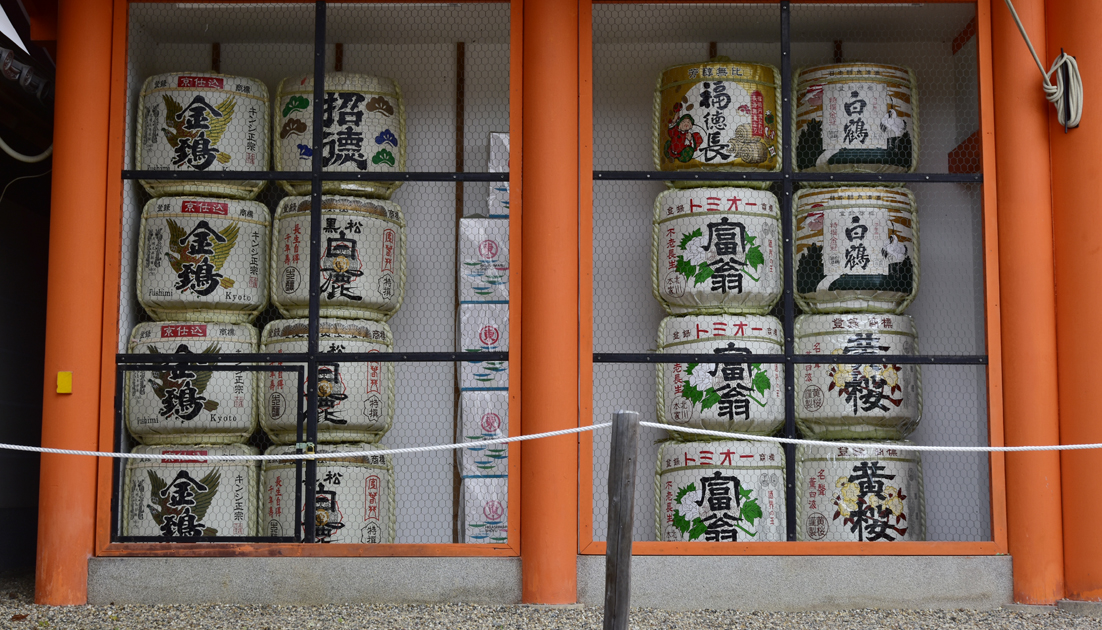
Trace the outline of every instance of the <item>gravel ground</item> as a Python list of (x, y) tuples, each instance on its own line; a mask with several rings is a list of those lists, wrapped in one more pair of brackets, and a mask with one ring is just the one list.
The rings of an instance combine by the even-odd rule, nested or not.
[[(81, 606), (52, 608), (33, 604), (33, 576), (0, 576), (0, 629), (50, 628), (92, 630), (171, 628), (245, 630), (294, 630), (310, 628), (351, 628), (429, 630), (478, 629), (494, 630), (531, 629), (601, 629), (601, 608), (547, 608), (522, 606), (418, 605), (357, 605), (316, 607), (208, 605), (204, 606)], [(798, 628), (841, 630), (1073, 630), (1102, 629), (1102, 621), (1057, 612), (1027, 615), (1005, 610), (983, 611), (884, 611), (871, 609), (836, 612), (780, 613), (751, 613), (707, 610), (679, 613), (637, 608), (632, 611), (631, 624), (632, 629), (693, 630), (794, 630)]]

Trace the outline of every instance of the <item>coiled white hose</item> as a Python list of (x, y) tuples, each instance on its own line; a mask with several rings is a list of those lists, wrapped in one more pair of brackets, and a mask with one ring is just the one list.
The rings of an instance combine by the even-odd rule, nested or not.
[[(1083, 105), (1083, 86), (1076, 59), (1062, 52), (1053, 63), (1050, 69), (1046, 72), (1010, 0), (1004, 0), (1022, 35), (1030, 52), (1043, 76), (1042, 84), (1047, 100), (1056, 106), (1058, 122), (1068, 128), (1073, 128), (1079, 126)], [(1065, 86), (1063, 72), (1057, 72), (1065, 65), (1068, 72), (1068, 82)], [(1056, 84), (1051, 83), (1051, 76), (1056, 73)]]

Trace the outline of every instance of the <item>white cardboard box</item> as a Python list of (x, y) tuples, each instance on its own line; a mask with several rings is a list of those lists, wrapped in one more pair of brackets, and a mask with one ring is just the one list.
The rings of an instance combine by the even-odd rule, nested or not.
[(465, 391), (460, 393), (459, 414), (459, 421), (457, 425), (457, 442), (470, 442), (473, 446), (457, 451), (461, 476), (485, 475), (508, 475), (508, 444), (480, 445), (481, 441), (508, 436), (508, 391)]
[(461, 303), (472, 302), (507, 302), (509, 298), (509, 224), (507, 219), (465, 218), (460, 220), (459, 234), (458, 269), (459, 298)]
[[(483, 352), (504, 352), (509, 350), (509, 305), (497, 303), (476, 303), (459, 305), (458, 327), (459, 331), (457, 351), (474, 353)], [(458, 374), (460, 391), (508, 389), (508, 363), (504, 361), (475, 361), (463, 361), (458, 364)]]

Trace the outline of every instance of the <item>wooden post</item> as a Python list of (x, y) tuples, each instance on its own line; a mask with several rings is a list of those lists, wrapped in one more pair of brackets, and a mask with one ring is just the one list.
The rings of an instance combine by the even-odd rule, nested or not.
[(636, 467), (638, 454), (639, 413), (632, 411), (618, 411), (614, 416), (610, 459), (608, 492), (609, 502), (606, 553), (606, 576), (605, 587), (604, 630), (627, 630), (629, 617)]

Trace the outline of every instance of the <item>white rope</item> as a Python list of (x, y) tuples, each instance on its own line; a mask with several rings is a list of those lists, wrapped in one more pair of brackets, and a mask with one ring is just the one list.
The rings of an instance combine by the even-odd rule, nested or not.
[(35, 447), (0, 443), (0, 450), (9, 450), (42, 453), (102, 457), (125, 459), (144, 459), (151, 460), (170, 458), (174, 461), (262, 461), (295, 460), (324, 460), (347, 459), (374, 456), (449, 450), (478, 446), (516, 442), (586, 432), (611, 426), (611, 422), (550, 432), (453, 444), (334, 453), (312, 453), (272, 455), (191, 455), (171, 453), (121, 453)]
[(16, 160), (26, 163), (37, 163), (42, 161), (49, 157), (52, 153), (52, 144), (43, 152), (35, 156), (29, 156), (16, 151), (0, 137), (0, 149)]
[(826, 441), (752, 435), (681, 427), (677, 427), (649, 422), (639, 422), (640, 426), (671, 430), (681, 433), (689, 433), (750, 441), (771, 442), (789, 444), (860, 448), (867, 449), (886, 448), (911, 451), (978, 452), (1008, 452), (1057, 451), (1102, 449), (1102, 443), (1041, 446), (1005, 446), (1001, 447), (981, 446), (937, 446), (893, 443)]
[[(1078, 127), (1081, 118), (1083, 103), (1083, 86), (1076, 60), (1063, 52), (1053, 63), (1050, 69), (1046, 72), (1010, 0), (1004, 0), (1022, 35), (1030, 52), (1043, 76), (1042, 84), (1048, 101), (1055, 104), (1059, 123), (1069, 128)], [(1063, 74), (1057, 71), (1064, 65), (1068, 66), (1068, 85), (1064, 84)], [(1050, 78), (1056, 72), (1056, 85), (1052, 84)], [(1070, 116), (1065, 116), (1065, 109), (1070, 112)]]

